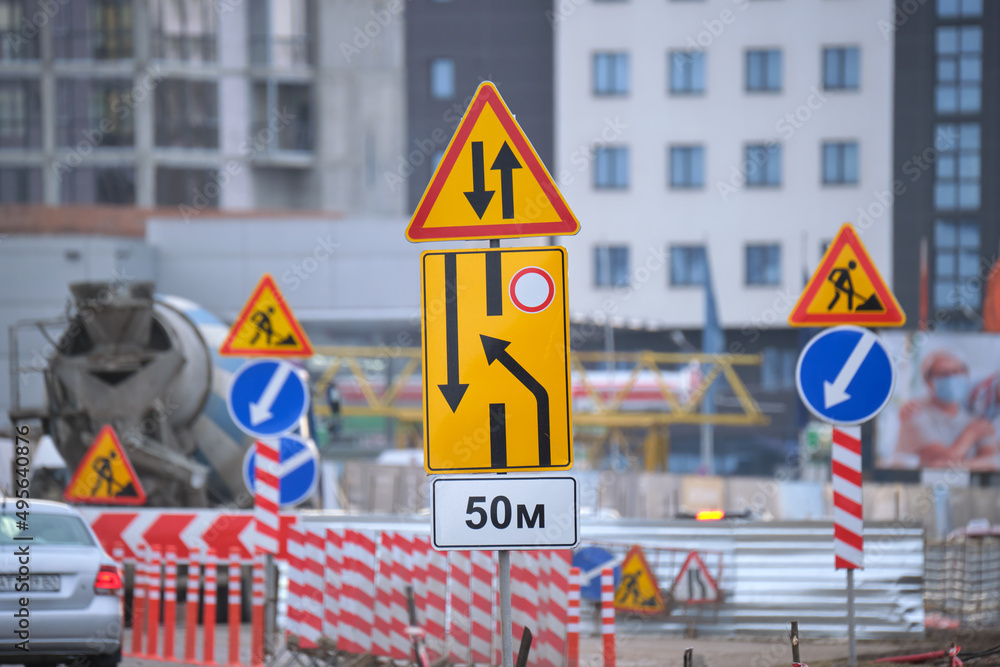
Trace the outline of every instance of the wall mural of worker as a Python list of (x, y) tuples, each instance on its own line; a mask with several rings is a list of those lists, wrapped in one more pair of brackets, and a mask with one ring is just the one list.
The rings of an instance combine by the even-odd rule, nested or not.
[(906, 334), (895, 332), (883, 336), (896, 361), (898, 377), (893, 399), (877, 421), (877, 467), (916, 469), (921, 468), (964, 469), (978, 471), (1000, 471), (1000, 337), (981, 334)]

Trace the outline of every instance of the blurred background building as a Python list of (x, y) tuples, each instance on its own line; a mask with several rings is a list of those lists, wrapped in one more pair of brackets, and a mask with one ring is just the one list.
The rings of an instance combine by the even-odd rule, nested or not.
[[(997, 192), (986, 186), (997, 172), (1000, 50), (986, 35), (1000, 34), (1000, 5), (979, 0), (929, 0), (916, 8), (901, 0), (698, 1), (594, 0), (75, 0), (66, 4), (0, 0), (0, 235), (0, 324), (61, 314), (71, 280), (155, 280), (162, 291), (195, 300), (222, 318), (233, 318), (262, 272), (271, 272), (316, 343), (419, 347), (418, 246), (405, 243), (403, 229), (479, 81), (493, 79), (582, 224), (579, 236), (551, 239), (569, 249), (572, 346), (583, 353), (693, 353), (707, 349), (761, 357), (735, 370), (765, 419), (717, 428), (709, 467), (704, 466), (705, 431), (694, 424), (671, 426), (668, 433), (624, 429), (617, 441), (599, 427), (580, 429), (580, 439), (604, 439), (595, 467), (660, 442), (646, 467), (771, 475), (807, 446), (822, 453), (825, 433), (810, 421), (794, 393), (794, 362), (809, 333), (789, 329), (785, 318), (841, 223), (851, 221), (908, 314), (908, 327), (989, 330), (990, 303), (1000, 304), (1000, 285), (988, 287), (1000, 240)], [(720, 414), (741, 410), (739, 392), (722, 385), (713, 400)], [(588, 369), (627, 377), (635, 362), (607, 358)], [(704, 370), (695, 364), (670, 371), (686, 383)], [(381, 443), (407, 442), (389, 427)], [(390, 381), (394, 366), (372, 365)]]

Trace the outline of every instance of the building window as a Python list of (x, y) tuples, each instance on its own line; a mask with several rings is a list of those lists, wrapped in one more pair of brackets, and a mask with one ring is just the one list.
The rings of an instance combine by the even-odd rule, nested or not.
[(53, 46), (55, 59), (127, 59), (133, 56), (133, 31), (132, 0), (91, 0), (87, 2), (71, 2), (61, 6), (53, 16)]
[(939, 210), (974, 210), (980, 207), (980, 125), (975, 123), (937, 125), (936, 147), (939, 152), (938, 159), (935, 165), (936, 178), (934, 190), (934, 198), (935, 208)]
[(128, 167), (110, 168), (79, 167), (63, 174), (60, 184), (60, 203), (87, 204), (122, 204), (131, 205), (135, 203), (135, 193), (134, 170)]
[(627, 95), (629, 88), (629, 57), (627, 53), (617, 52), (615, 53), (598, 53), (593, 55), (593, 91), (595, 95), (604, 96), (614, 96)]
[(285, 68), (312, 64), (313, 60), (310, 26), (315, 25), (314, 3), (310, 0), (251, 0), (248, 7), (249, 27), (249, 55), (251, 64)]
[(746, 53), (746, 87), (747, 91), (766, 92), (773, 92), (780, 91), (782, 87), (782, 55), (780, 50), (771, 49), (769, 50), (751, 50)]
[(40, 168), (10, 167), (0, 168), (0, 204), (18, 204), (41, 203), (43, 198), (42, 172)]
[(594, 156), (594, 187), (598, 189), (626, 189), (629, 185), (628, 162), (628, 149), (624, 147), (604, 147), (595, 149)]
[(219, 191), (216, 172), (208, 169), (197, 169), (167, 168), (161, 167), (156, 169), (156, 202), (158, 206), (191, 206), (199, 210), (206, 208), (217, 208)]
[(979, 311), (981, 303), (980, 256), (980, 228), (978, 222), (969, 220), (955, 221), (943, 221), (939, 220), (935, 222), (934, 238), (935, 252), (934, 275), (934, 295), (935, 307), (939, 309)]
[(860, 50), (855, 47), (841, 48), (825, 48), (823, 53), (824, 67), (824, 90), (855, 90), (859, 88), (859, 72)]
[(746, 145), (745, 152), (745, 163), (746, 183), (747, 187), (776, 187), (781, 185), (781, 146), (777, 144)]
[(167, 79), (160, 82), (156, 90), (156, 146), (161, 147), (209, 148), (218, 148), (218, 91), (216, 82)]
[(628, 248), (624, 246), (599, 246), (594, 248), (594, 283), (596, 287), (625, 287), (629, 285), (629, 265)]
[(707, 274), (705, 250), (704, 246), (698, 245), (694, 246), (674, 245), (670, 247), (670, 284), (676, 286), (700, 286), (705, 284)]
[(824, 142), (822, 148), (822, 158), (823, 184), (832, 185), (858, 184), (858, 144), (854, 142)]
[(774, 244), (762, 244), (760, 245), (747, 245), (746, 250), (746, 285), (781, 285), (781, 258), (780, 245)]
[(268, 135), (274, 135), (261, 149), (261, 153), (272, 150), (291, 151), (312, 151), (314, 147), (311, 119), (311, 86), (307, 84), (265, 82), (254, 84), (253, 127), (253, 136), (257, 144), (263, 144)]
[(977, 26), (969, 26), (959, 27), (938, 27), (936, 35), (937, 67), (937, 81), (935, 97), (935, 105), (938, 113), (976, 113), (981, 109), (982, 57), (982, 28)]
[(81, 143), (94, 147), (132, 146), (134, 142), (132, 84), (129, 79), (102, 80), (89, 79), (62, 79), (57, 81), (57, 98), (56, 111), (57, 115), (56, 138), (57, 145), (62, 147), (75, 146)]
[(37, 81), (17, 79), (0, 79), (0, 148), (36, 148), (41, 146), (41, 117), (39, 95), (39, 85)]
[(454, 97), (455, 93), (455, 63), (453, 59), (449, 58), (436, 58), (431, 61), (430, 70), (430, 78), (431, 96), (435, 99), (450, 99)]
[(674, 188), (699, 188), (704, 186), (704, 149), (700, 146), (675, 146), (670, 148), (670, 185)]
[(31, 23), (34, 15), (38, 8), (37, 0), (0, 0), (0, 61), (34, 60), (39, 58), (39, 30), (27, 31), (23, 28)]
[(673, 51), (669, 53), (670, 67), (670, 92), (674, 94), (700, 94), (705, 92), (705, 53), (698, 51)]
[(937, 7), (938, 15), (943, 18), (974, 17), (981, 17), (983, 10), (983, 0), (937, 0)]
[(765, 347), (762, 354), (761, 375), (761, 389), (768, 391), (790, 390), (795, 388), (795, 371), (798, 354), (797, 350), (771, 347)]
[(152, 24), (152, 53), (154, 58), (173, 61), (199, 63), (204, 62), (215, 62), (217, 58), (217, 12), (214, 0), (151, 0), (149, 11)]

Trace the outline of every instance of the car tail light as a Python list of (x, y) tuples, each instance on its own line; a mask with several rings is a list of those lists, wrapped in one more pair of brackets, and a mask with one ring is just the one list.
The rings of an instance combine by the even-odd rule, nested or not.
[(726, 515), (724, 511), (720, 510), (700, 510), (695, 515), (695, 519), (699, 521), (715, 521), (722, 520)]
[(94, 584), (94, 591), (98, 594), (116, 595), (122, 590), (122, 580), (118, 568), (111, 565), (101, 565)]

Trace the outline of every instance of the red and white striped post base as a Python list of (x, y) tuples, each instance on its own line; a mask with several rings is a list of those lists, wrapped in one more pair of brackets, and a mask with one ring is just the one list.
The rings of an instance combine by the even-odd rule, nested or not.
[(601, 572), (601, 613), (602, 625), (601, 629), (603, 642), (603, 667), (615, 667), (616, 663), (615, 622), (614, 590), (614, 572), (612, 568), (603, 568)]
[(832, 438), (832, 472), (834, 499), (834, 548), (836, 569), (863, 569), (862, 463), (861, 448), (861, 426), (834, 426)]

